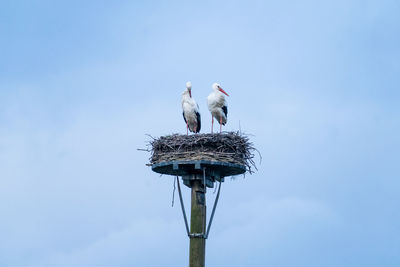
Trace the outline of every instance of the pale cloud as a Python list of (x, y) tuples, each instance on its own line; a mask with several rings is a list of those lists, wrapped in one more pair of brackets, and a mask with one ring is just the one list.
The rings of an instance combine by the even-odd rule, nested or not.
[(187, 261), (186, 256), (188, 249), (186, 246), (186, 238), (178, 238), (176, 234), (181, 229), (181, 222), (176, 220), (171, 220), (151, 218), (144, 220), (138, 217), (127, 227), (115, 231), (111, 231), (86, 246), (71, 251), (66, 253), (55, 253), (29, 266), (111, 266), (130, 266), (134, 265), (143, 266), (150, 264), (155, 266), (166, 265), (170, 266), (183, 264)]
[[(219, 81), (229, 93), (229, 119), (225, 129), (246, 132), (264, 157), (256, 174), (226, 179), (207, 245), (207, 265), (224, 266), (382, 266), (398, 266), (400, 261), (397, 253), (399, 216), (397, 211), (398, 189), (399, 112), (397, 98), (398, 71), (394, 59), (398, 52), (398, 6), (391, 1), (361, 3), (362, 1), (326, 3), (307, 1), (303, 4), (252, 1), (244, 3), (210, 3), (164, 4), (151, 2), (144, 4), (99, 5), (93, 13), (92, 4), (74, 9), (75, 2), (22, 9), (17, 20), (8, 17), (14, 26), (4, 33), (6, 51), (0, 73), (0, 237), (0, 266), (183, 266), (188, 262), (188, 242), (179, 205), (171, 208), (173, 177), (156, 175), (146, 165), (149, 154), (135, 149), (145, 147), (148, 133), (155, 137), (185, 131), (179, 100), (186, 81), (190, 79), (202, 114), (204, 132), (209, 132), (211, 121), (205, 102), (212, 82)], [(209, 190), (207, 202), (209, 213), (215, 195)], [(184, 187), (185, 202), (189, 202), (189, 189)], [(54, 17), (62, 10), (62, 20)], [(0, 11), (15, 14), (6, 7)], [(18, 9), (19, 2), (10, 6)]]

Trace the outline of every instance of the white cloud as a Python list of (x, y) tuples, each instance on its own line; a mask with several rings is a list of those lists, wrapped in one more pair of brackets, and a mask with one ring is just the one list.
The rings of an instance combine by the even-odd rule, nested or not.
[[(140, 219), (136, 219), (128, 227), (108, 233), (86, 247), (75, 249), (69, 253), (56, 253), (51, 255), (30, 266), (39, 266), (43, 267), (48, 266), (113, 266), (144, 266), (148, 265), (159, 266), (176, 266), (181, 265), (187, 261), (186, 256), (188, 251), (185, 236), (181, 230), (181, 222), (176, 220), (161, 220), (152, 218), (144, 220)], [(176, 232), (181, 232), (183, 235), (176, 236)]]

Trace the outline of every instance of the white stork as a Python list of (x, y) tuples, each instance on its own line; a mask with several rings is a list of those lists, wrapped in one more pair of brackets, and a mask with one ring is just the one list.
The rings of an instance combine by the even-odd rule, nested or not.
[(224, 95), (223, 94), (229, 96), (220, 86), (217, 82), (212, 85), (213, 91), (207, 98), (208, 102), (208, 108), (212, 115), (212, 126), (211, 133), (213, 133), (213, 129), (214, 117), (220, 124), (220, 134), (222, 130), (222, 125), (225, 125), (227, 121), (227, 112), (228, 114), (227, 106)]
[(199, 107), (196, 102), (192, 97), (191, 92), (191, 86), (192, 88), (191, 82), (187, 82), (186, 84), (186, 88), (182, 94), (182, 101), (183, 117), (185, 121), (187, 128), (187, 136), (188, 134), (188, 129), (192, 132), (197, 133), (200, 131), (201, 125), (201, 117), (199, 111)]

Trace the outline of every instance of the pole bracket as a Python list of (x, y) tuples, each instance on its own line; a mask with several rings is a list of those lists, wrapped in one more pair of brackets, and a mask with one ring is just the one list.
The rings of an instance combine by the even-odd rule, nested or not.
[(205, 235), (202, 233), (191, 233), (187, 236), (189, 236), (189, 238), (205, 238)]
[(208, 224), (207, 231), (204, 233), (190, 233), (189, 227), (188, 225), (187, 218), (183, 202), (183, 200), (178, 176), (176, 176), (178, 186), (178, 190), (181, 207), (184, 219), (186, 231), (189, 238), (202, 238), (207, 239), (209, 234), (212, 223), (216, 208), (219, 198), (221, 186), (221, 181), (219, 181), (219, 185), (217, 195), (215, 200), (214, 203), (210, 219)]

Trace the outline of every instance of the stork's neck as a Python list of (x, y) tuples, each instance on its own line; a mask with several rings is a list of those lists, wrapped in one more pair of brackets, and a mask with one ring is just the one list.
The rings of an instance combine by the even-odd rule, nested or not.
[(186, 97), (191, 98), (191, 92), (187, 89), (186, 88), (183, 92), (182, 96)]

